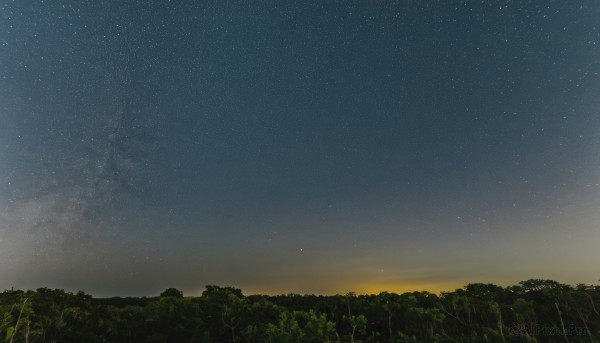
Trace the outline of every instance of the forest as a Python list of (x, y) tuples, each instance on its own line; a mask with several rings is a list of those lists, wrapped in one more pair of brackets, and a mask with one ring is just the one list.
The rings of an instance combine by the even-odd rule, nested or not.
[(73, 293), (58, 289), (40, 288), (34, 291), (6, 290), (0, 293), (0, 340), (13, 343), (22, 342), (272, 342), (283, 343), (324, 342), (600, 342), (600, 286), (580, 284), (573, 286), (550, 280), (532, 279), (505, 288), (493, 284), (473, 283), (455, 291), (436, 294), (425, 292), (411, 292), (400, 294), (385, 292), (374, 295), (359, 295), (352, 293), (341, 295), (244, 295), (240, 289), (208, 285), (199, 298), (186, 296), (176, 288), (169, 288), (156, 297), (131, 297), (95, 298), (83, 292)]

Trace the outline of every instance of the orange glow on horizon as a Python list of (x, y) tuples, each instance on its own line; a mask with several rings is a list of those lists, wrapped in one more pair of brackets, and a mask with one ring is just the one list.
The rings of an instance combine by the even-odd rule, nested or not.
[(431, 293), (438, 294), (441, 292), (453, 291), (464, 286), (462, 283), (453, 283), (447, 282), (449, 283), (381, 283), (363, 284), (357, 287), (357, 288), (354, 292), (357, 294), (378, 294), (382, 292), (386, 292), (399, 294), (417, 291), (423, 292), (424, 291)]
[[(299, 286), (296, 290), (292, 287), (268, 287), (254, 286), (242, 287), (242, 292), (246, 295), (254, 295), (258, 294), (267, 295), (298, 294), (302, 295), (307, 294), (322, 295), (326, 295), (346, 294), (353, 291), (356, 295), (375, 295), (384, 292), (394, 293), (399, 294), (416, 291), (437, 294), (444, 292), (448, 292), (463, 288), (467, 284), (458, 282), (434, 283), (418, 283), (366, 283), (353, 285), (344, 285), (332, 287), (330, 291), (314, 291), (309, 288)], [(198, 295), (203, 292), (200, 291)]]

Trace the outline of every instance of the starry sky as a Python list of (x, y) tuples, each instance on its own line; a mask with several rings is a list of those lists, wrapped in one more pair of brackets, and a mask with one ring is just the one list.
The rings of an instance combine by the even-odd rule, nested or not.
[(85, 291), (97, 296), (153, 295), (172, 286), (196, 296), (209, 284), (239, 287), (246, 293), (363, 293), (452, 290), (473, 281), (508, 285), (530, 278), (547, 278), (571, 284), (597, 282), (600, 257), (600, 9), (599, 1), (189, 1), (0, 1), (0, 289), (50, 287)]

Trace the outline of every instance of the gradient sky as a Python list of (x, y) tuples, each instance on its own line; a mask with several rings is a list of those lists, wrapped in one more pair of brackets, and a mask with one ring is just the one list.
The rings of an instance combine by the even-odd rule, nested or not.
[(600, 7), (599, 1), (234, 1), (0, 1), (0, 289), (50, 287), (85, 291), (94, 295), (153, 295), (168, 287), (176, 287), (197, 296), (207, 284), (239, 287), (246, 293), (330, 293), (423, 290), (451, 290), (470, 282), (491, 282), (506, 286), (530, 278), (548, 278), (567, 283), (595, 283), (600, 277)]

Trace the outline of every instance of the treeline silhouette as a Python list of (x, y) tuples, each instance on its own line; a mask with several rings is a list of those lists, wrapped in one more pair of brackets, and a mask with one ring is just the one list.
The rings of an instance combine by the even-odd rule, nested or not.
[(277, 343), (300, 342), (569, 342), (600, 342), (600, 286), (579, 284), (575, 287), (549, 280), (531, 279), (506, 288), (491, 284), (474, 283), (452, 292), (445, 292), (438, 295), (426, 292), (414, 292), (399, 294), (384, 292), (374, 295), (357, 295), (353, 293), (329, 296), (288, 294), (275, 296), (257, 295), (244, 296), (241, 290), (229, 287), (207, 286), (201, 297), (184, 297), (182, 292), (174, 288), (167, 289), (157, 297), (127, 298), (95, 298), (82, 292), (74, 293), (43, 288), (32, 291), (8, 290), (0, 293), (0, 340), (7, 342), (269, 342)]

